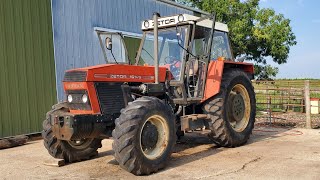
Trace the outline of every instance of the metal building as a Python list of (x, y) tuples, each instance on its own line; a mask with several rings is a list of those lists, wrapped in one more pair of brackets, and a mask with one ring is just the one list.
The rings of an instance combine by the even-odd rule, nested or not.
[(50, 0), (1, 0), (0, 3), (0, 138), (20, 134), (27, 134), (40, 131), (42, 127), (42, 123), (46, 111), (51, 108), (52, 104), (56, 102), (55, 72), (53, 54), (53, 41), (52, 37), (51, 12)]
[(163, 16), (183, 13), (192, 14), (200, 14), (204, 12), (178, 5), (167, 0), (13, 0), (0, 0), (0, 7), (0, 101), (0, 138), (14, 135), (35, 133), (42, 131), (42, 122), (46, 113), (56, 101), (64, 99), (62, 81), (65, 70), (75, 68), (105, 63), (97, 35), (95, 30), (122, 32), (124, 36), (130, 58), (133, 59), (136, 53), (141, 35), (141, 21), (152, 17), (153, 12), (158, 12)]

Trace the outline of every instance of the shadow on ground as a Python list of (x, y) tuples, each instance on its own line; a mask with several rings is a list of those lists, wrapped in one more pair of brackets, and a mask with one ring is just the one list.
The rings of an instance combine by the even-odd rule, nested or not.
[[(226, 148), (220, 147), (216, 145), (209, 139), (207, 135), (210, 131), (208, 129), (203, 131), (195, 131), (192, 133), (186, 133), (177, 143), (174, 149), (174, 151), (171, 157), (170, 162), (164, 170), (162, 170), (163, 172), (204, 158), (215, 155), (220, 152), (229, 150)], [(275, 138), (285, 135), (291, 134), (295, 135), (299, 135), (299, 132), (292, 131), (292, 127), (283, 127), (275, 125), (270, 125), (266, 123), (256, 123), (252, 134), (247, 144), (252, 144), (260, 141), (269, 140)], [(100, 151), (98, 155), (94, 159), (102, 160), (105, 157), (112, 156), (114, 153), (112, 149), (108, 149), (107, 151)], [(119, 165), (113, 157), (113, 158), (105, 163), (112, 165)]]
[[(169, 166), (162, 171), (164, 171), (196, 161), (206, 157), (211, 156), (224, 151), (228, 150), (228, 148), (219, 147), (212, 142), (208, 137), (209, 129), (204, 131), (196, 131), (192, 133), (188, 133), (176, 144), (175, 149), (172, 155), (171, 162), (167, 165)], [(299, 131), (292, 131), (293, 127), (282, 127), (277, 125), (264, 123), (256, 123), (255, 127), (251, 136), (246, 145), (256, 143), (256, 142), (278, 138), (285, 135), (301, 135)]]

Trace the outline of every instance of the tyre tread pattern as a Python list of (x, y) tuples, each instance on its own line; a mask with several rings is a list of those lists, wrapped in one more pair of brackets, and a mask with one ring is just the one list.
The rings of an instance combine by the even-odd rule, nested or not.
[[(223, 75), (219, 94), (216, 95), (211, 99), (206, 102), (203, 107), (204, 112), (210, 115), (210, 119), (209, 126), (211, 131), (209, 136), (213, 141), (216, 144), (223, 147), (235, 147), (240, 146), (246, 143), (251, 133), (254, 126), (255, 108), (255, 97), (252, 99), (254, 106), (251, 106), (253, 114), (253, 119), (250, 119), (248, 126), (250, 125), (251, 130), (248, 131), (251, 132), (244, 135), (246, 136), (242, 138), (238, 138), (234, 136), (234, 131), (230, 126), (226, 120), (224, 120), (224, 99), (227, 95), (227, 89), (230, 83), (235, 77), (240, 76), (246, 77), (248, 81), (250, 81), (247, 75), (242, 71), (238, 69), (232, 69), (230, 70), (226, 70)], [(253, 92), (253, 87), (251, 84), (251, 89)]]
[[(139, 148), (136, 146), (139, 141), (137, 138), (137, 134), (143, 118), (145, 114), (149, 111), (153, 109), (161, 109), (168, 114), (170, 118), (174, 119), (172, 111), (170, 107), (161, 100), (157, 98), (153, 97), (149, 97), (145, 96), (137, 99), (133, 102), (130, 102), (127, 107), (121, 110), (121, 115), (115, 121), (116, 126), (112, 133), (113, 138), (114, 140), (112, 146), (115, 154), (114, 155), (116, 160), (122, 168), (136, 175), (147, 175), (156, 172), (164, 167), (167, 160), (155, 163), (152, 165), (146, 162), (145, 158), (141, 154)], [(176, 138), (175, 133), (173, 133), (174, 135), (169, 137), (169, 141), (173, 141), (175, 144)], [(169, 158), (172, 151), (172, 147), (168, 147), (171, 148), (168, 157), (165, 159)], [(174, 128), (172, 132), (176, 132)]]
[(60, 140), (55, 137), (53, 133), (52, 126), (50, 123), (50, 114), (56, 111), (64, 111), (69, 108), (64, 104), (66, 103), (61, 103), (56, 105), (54, 105), (52, 110), (47, 113), (46, 118), (43, 122), (43, 127), (42, 136), (44, 141), (44, 145), (47, 150), (52, 157), (60, 159), (64, 159), (67, 162), (74, 162), (89, 159), (97, 154), (97, 149), (102, 147), (101, 141), (103, 140), (99, 139), (94, 139), (89, 146), (85, 149), (76, 149), (69, 145), (67, 141)]

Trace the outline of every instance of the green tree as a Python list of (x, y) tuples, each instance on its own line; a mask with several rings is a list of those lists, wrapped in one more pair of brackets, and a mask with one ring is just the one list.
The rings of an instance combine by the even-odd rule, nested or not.
[[(263, 72), (262, 76), (267, 78), (274, 76), (278, 73), (278, 69), (266, 64), (269, 56), (275, 63), (282, 64), (287, 62), (291, 46), (296, 45), (296, 38), (290, 25), (290, 20), (286, 18), (281, 14), (277, 14), (273, 9), (263, 8), (259, 8), (259, 0), (248, 0), (244, 1), (240, 0), (178, 0), (178, 3), (185, 2), (210, 13), (215, 12), (217, 21), (228, 24), (230, 39), (232, 45), (234, 57), (246, 56), (246, 60), (250, 60), (254, 61), (257, 68), (258, 77)], [(268, 69), (268, 71), (264, 71), (263, 69)]]
[(259, 80), (268, 80), (272, 79), (276, 76), (279, 71), (280, 70), (276, 67), (272, 67), (271, 65), (266, 65), (262, 66), (260, 65), (255, 65), (255, 70), (256, 78)]

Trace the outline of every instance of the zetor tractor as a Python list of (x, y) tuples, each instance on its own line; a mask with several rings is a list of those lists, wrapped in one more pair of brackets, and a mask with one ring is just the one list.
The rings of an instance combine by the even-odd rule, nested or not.
[(52, 110), (48, 112), (44, 122), (42, 135), (44, 139), (44, 144), (51, 156), (63, 159), (67, 162), (73, 162), (88, 159), (97, 154), (97, 149), (102, 147), (102, 139), (112, 137), (114, 141), (112, 145), (115, 159), (123, 169), (136, 175), (145, 175), (156, 172), (160, 169), (164, 168), (171, 154), (176, 141), (185, 133), (204, 128), (208, 129), (208, 135), (214, 143), (224, 147), (235, 147), (245, 144), (253, 130), (255, 118), (255, 93), (250, 80), (253, 76), (253, 65), (248, 63), (235, 62), (231, 51), (227, 25), (215, 21), (215, 16), (199, 17), (183, 14), (167, 17), (161, 17), (156, 12), (151, 20), (142, 21), (143, 36), (134, 63), (126, 58), (117, 60), (114, 55), (118, 49), (111, 47), (116, 45), (114, 38), (118, 33), (97, 32), (107, 64), (70, 70), (65, 73), (63, 82), (66, 98), (66, 102), (54, 105)]

